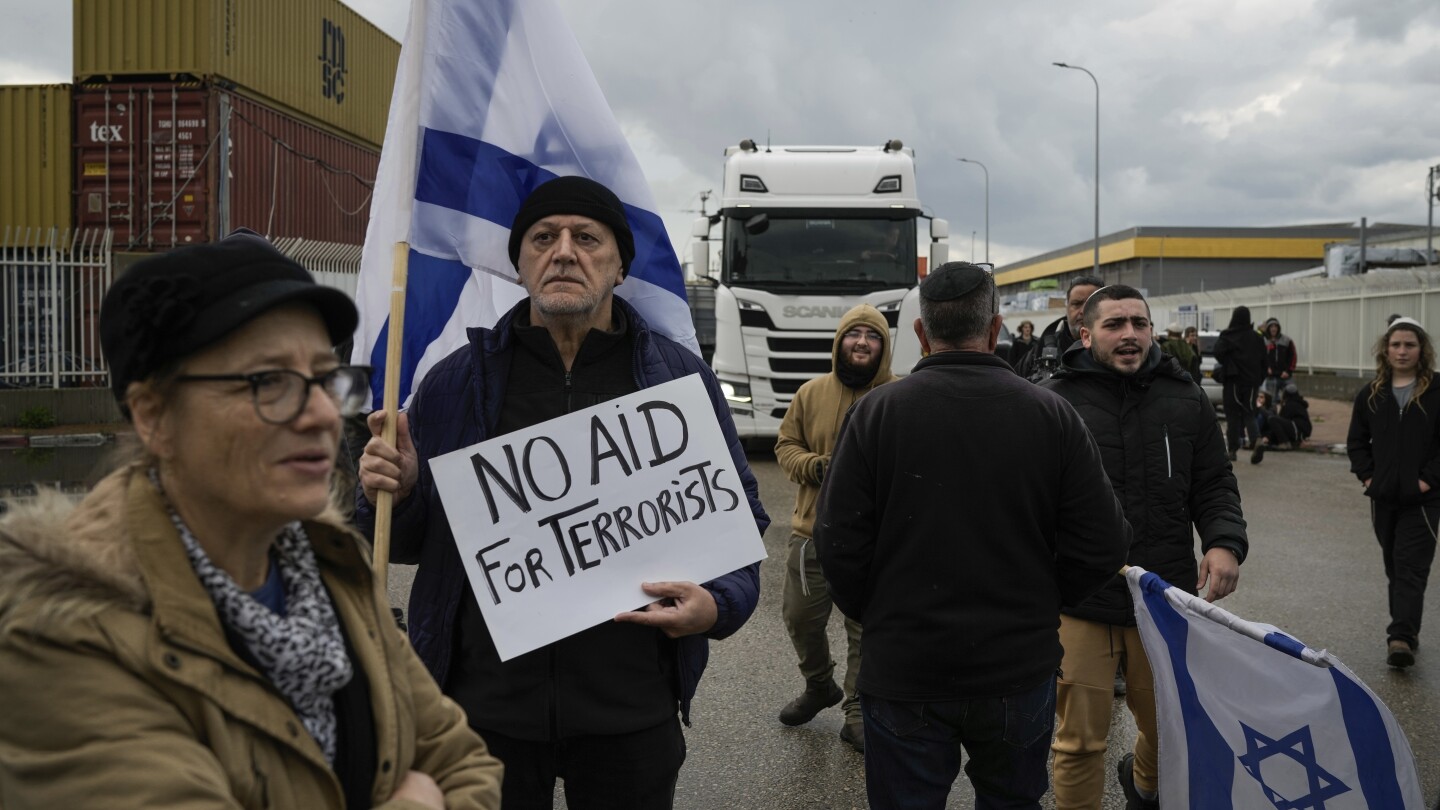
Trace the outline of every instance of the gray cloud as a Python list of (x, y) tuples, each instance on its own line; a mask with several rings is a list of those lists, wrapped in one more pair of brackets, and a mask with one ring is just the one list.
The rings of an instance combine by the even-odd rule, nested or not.
[[(699, 190), (719, 187), (722, 149), (747, 137), (785, 143), (876, 143), (898, 136), (917, 151), (921, 197), (934, 214), (951, 220), (956, 252), (968, 253), (968, 232), (984, 230), (983, 175), (954, 157), (982, 160), (990, 170), (992, 257), (1001, 263), (1088, 239), (1092, 230), (1094, 89), (1086, 75), (1051, 67), (1052, 60), (1085, 65), (1101, 82), (1101, 229), (1107, 232), (1138, 225), (1256, 225), (1359, 220), (1424, 223), (1422, 192), (1426, 167), (1439, 163), (1440, 5), (1431, 0), (1272, 0), (1100, 0), (1084, 4), (1039, 0), (996, 3), (731, 0), (725, 3), (678, 3), (671, 0), (559, 0), (565, 15), (622, 126), (632, 134), (660, 206), (681, 248)], [(13, 80), (17, 65), (51, 71), (52, 81), (69, 74), (69, 5), (39, 0), (0, 0), (7, 24), (0, 32), (0, 78)], [(395, 37), (403, 36), (408, 4), (391, 0), (356, 0), (355, 7)]]

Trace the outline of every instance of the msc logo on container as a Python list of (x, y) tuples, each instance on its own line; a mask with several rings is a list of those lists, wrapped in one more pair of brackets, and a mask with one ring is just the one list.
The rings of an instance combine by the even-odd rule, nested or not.
[(848, 310), (843, 306), (785, 306), (782, 311), (784, 318), (815, 318), (819, 317), (840, 319)]
[(345, 40), (341, 27), (328, 19), (322, 19), (322, 47), (318, 58), (322, 66), (322, 94), (325, 99), (332, 99), (338, 104), (344, 103), (345, 95), (345, 82), (347, 73), (345, 55)]

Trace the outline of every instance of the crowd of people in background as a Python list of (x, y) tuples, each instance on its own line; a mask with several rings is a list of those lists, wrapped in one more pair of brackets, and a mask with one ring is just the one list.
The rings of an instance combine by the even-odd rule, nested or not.
[[(717, 380), (692, 352), (652, 331), (638, 310), (616, 296), (636, 251), (622, 203), (600, 183), (570, 176), (542, 184), (519, 205), (507, 248), (528, 297), (432, 369), (404, 413), (372, 412), (354, 491), (335, 499), (342, 422), (369, 401), (368, 369), (343, 365), (332, 350), (355, 330), (356, 307), (249, 231), (139, 262), (106, 293), (99, 324), (117, 401), (138, 436), (140, 451), (72, 509), (52, 498), (0, 521), (0, 692), (12, 696), (0, 737), (0, 806), (140, 806), (549, 808), (561, 782), (570, 808), (673, 808), (690, 709), (712, 642), (737, 632), (759, 601), (758, 562), (706, 582), (641, 583), (653, 602), (522, 656), (502, 661), (461, 562), (428, 460), (457, 449), (691, 374), (701, 377), (745, 495), (736, 504), (762, 534), (770, 523)], [(916, 334), (926, 355), (903, 380), (891, 375), (891, 327), (866, 304), (847, 312), (833, 338), (831, 371), (799, 388), (781, 426), (775, 457), (796, 486), (781, 611), (805, 686), (778, 714), (791, 727), (842, 703), (842, 742), (863, 754), (871, 808), (942, 808), (963, 763), (981, 807), (1036, 807), (1053, 782), (1056, 808), (1101, 808), (1116, 671), (1139, 733), (1114, 774), (1130, 810), (1159, 807), (1155, 683), (1120, 567), (1136, 564), (1213, 603), (1234, 591), (1250, 548), (1233, 464), (1240, 449), (1297, 447), (1311, 434), (1310, 406), (1295, 383), (1297, 348), (1274, 318), (1256, 328), (1246, 307), (1236, 307), (1214, 346), (1226, 424), (1223, 436), (1204, 390), (1199, 334), (1174, 322), (1159, 331), (1139, 290), (1080, 276), (1066, 290), (1066, 313), (1038, 334), (1027, 319), (1005, 357), (995, 355), (1003, 323), (992, 273), (969, 262), (947, 262), (922, 281)], [(1420, 322), (1396, 316), (1374, 348), (1376, 375), (1355, 396), (1347, 444), (1351, 469), (1365, 489), (1389, 587), (1386, 663), (1413, 667), (1440, 513), (1440, 388), (1432, 387), (1436, 350)], [(405, 640), (366, 559), (382, 492), (394, 500), (392, 562), (417, 564)], [(845, 616), (846, 668), (838, 685), (826, 630), (834, 607)], [(1036, 460), (1001, 478), (991, 462), (1007, 454)], [(380, 438), (387, 419), (399, 425), (394, 445)]]

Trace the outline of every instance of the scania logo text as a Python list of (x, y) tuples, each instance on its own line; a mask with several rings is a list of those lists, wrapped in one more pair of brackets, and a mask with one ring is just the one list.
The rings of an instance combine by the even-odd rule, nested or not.
[(848, 308), (841, 306), (785, 306), (782, 311), (785, 318), (833, 318), (837, 319), (843, 317)]

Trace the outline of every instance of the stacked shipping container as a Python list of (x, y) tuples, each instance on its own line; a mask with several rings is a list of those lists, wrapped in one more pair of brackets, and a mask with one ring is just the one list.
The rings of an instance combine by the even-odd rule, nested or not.
[(75, 166), (78, 227), (113, 229), (116, 250), (151, 250), (210, 241), (240, 225), (272, 237), (291, 237), (350, 244), (363, 243), (371, 190), (380, 154), (248, 99), (203, 83), (117, 83), (76, 88), (75, 97)]
[(26, 231), (70, 228), (72, 214), (71, 185), (71, 91), (69, 85), (41, 85), (37, 86), (0, 86), (0, 240), (0, 244), (21, 242)]
[(321, 272), (323, 283), (353, 291), (400, 45), (337, 0), (74, 0), (74, 85), (0, 87), (0, 386), (104, 384), (105, 370), (94, 344), (94, 309), (112, 274), (139, 253), (210, 241), (241, 225), (270, 236), (298, 260)]
[(8, 227), (110, 228), (116, 251), (150, 251), (211, 240), (241, 225), (272, 236), (361, 245), (400, 45), (336, 0), (74, 0), (75, 86), (0, 88), (0, 240)]

